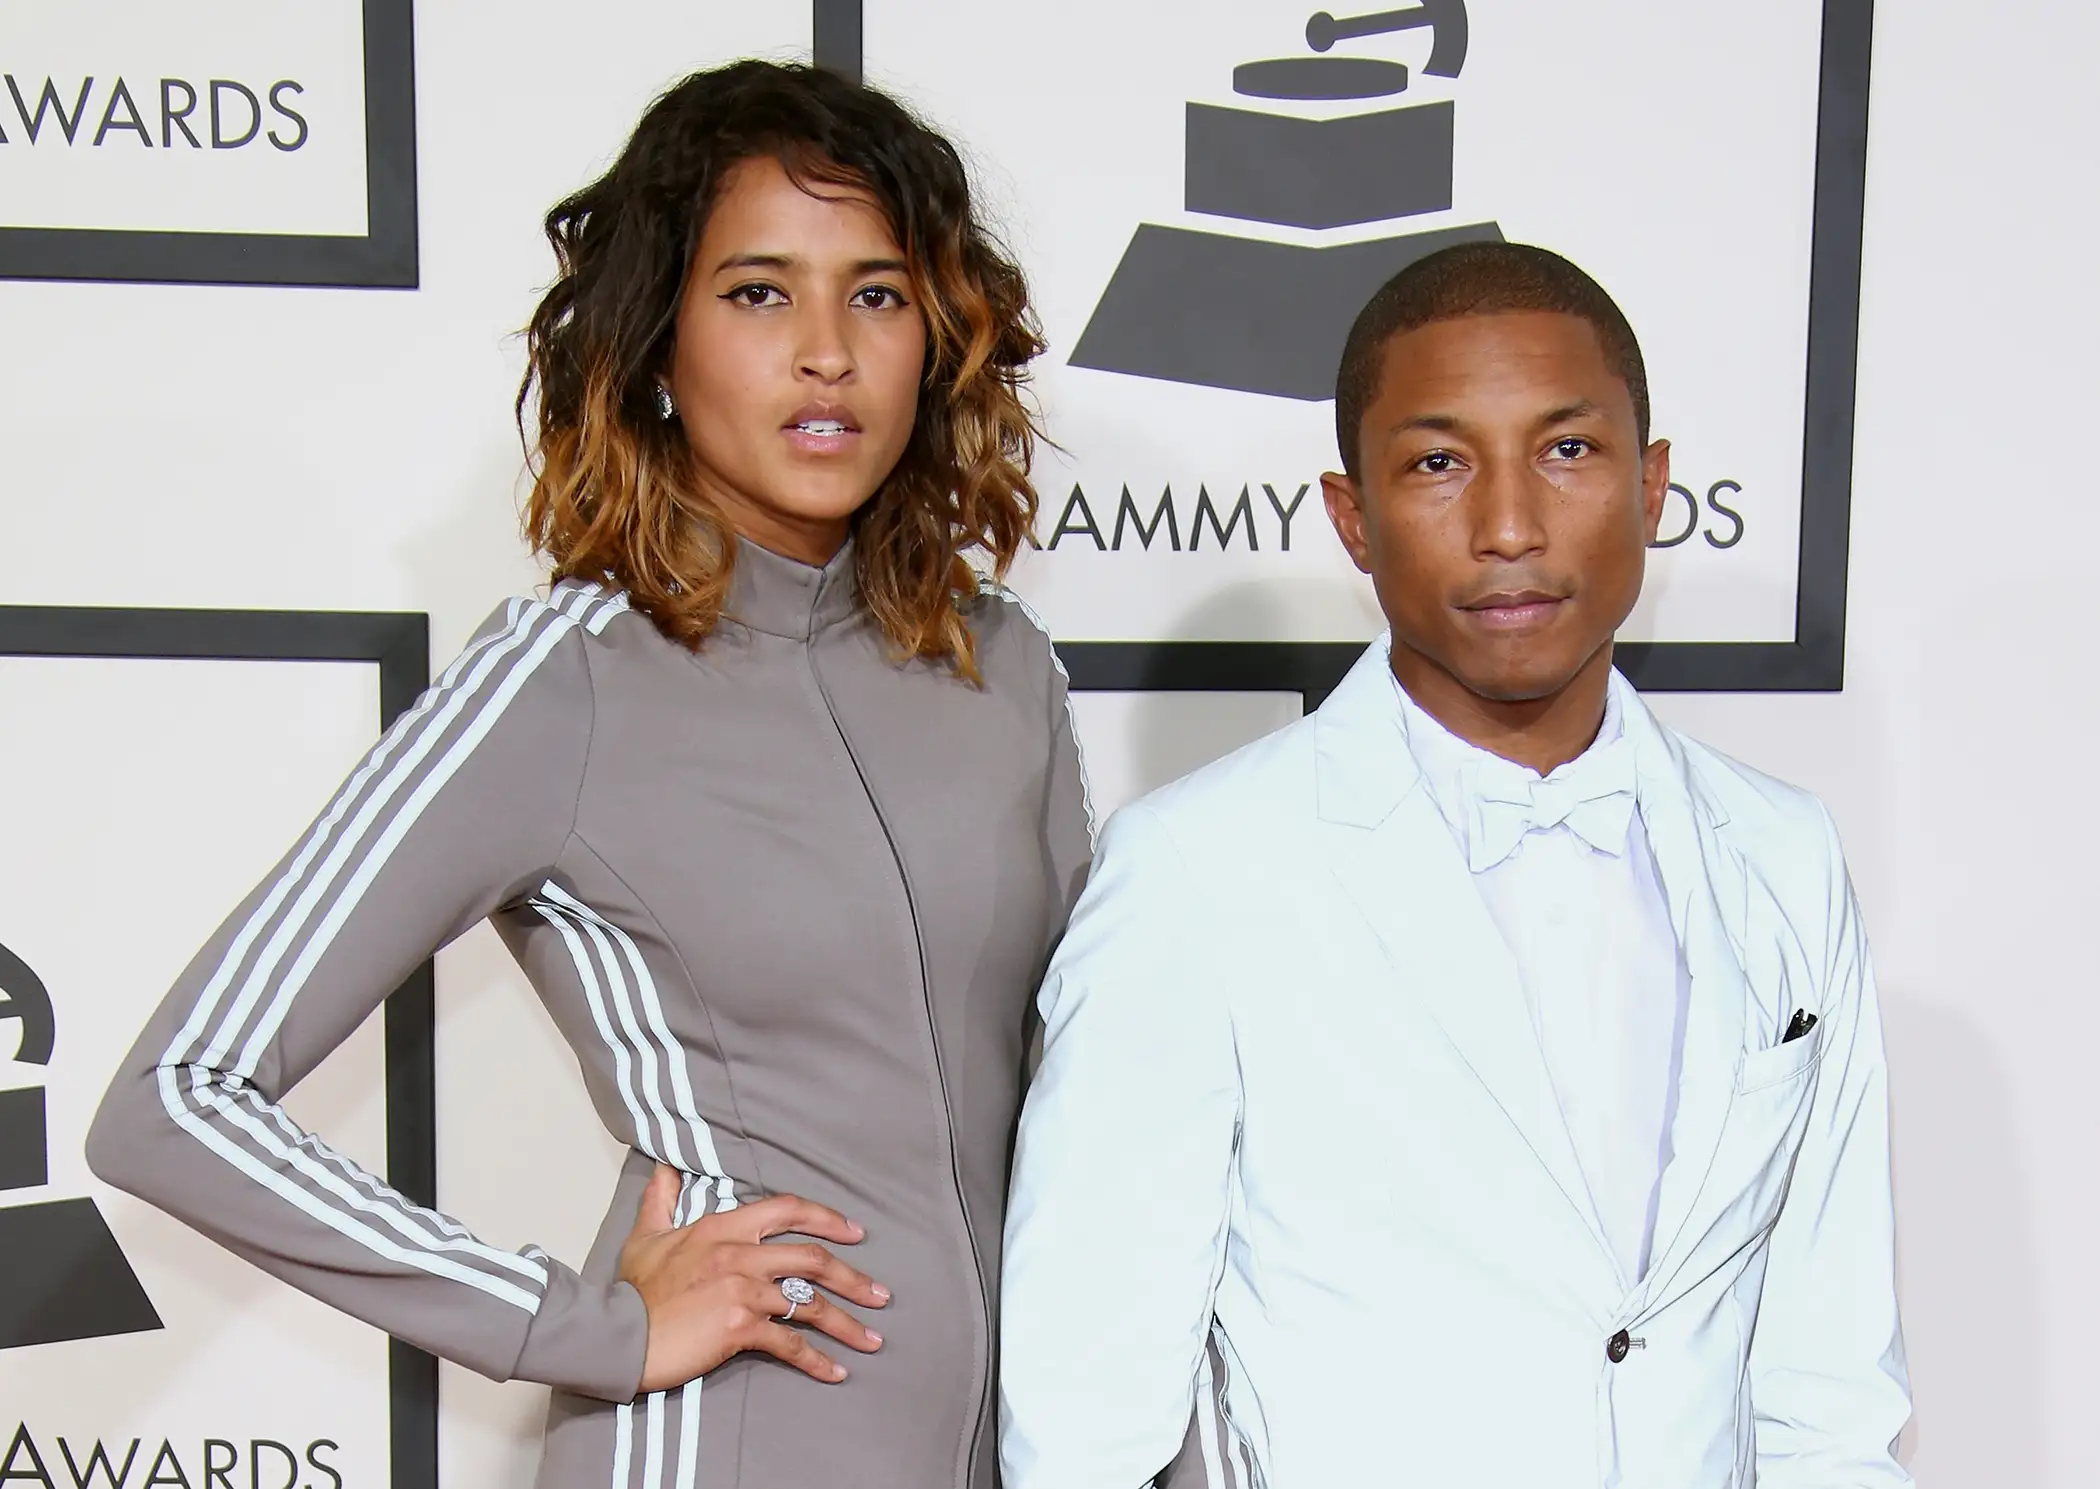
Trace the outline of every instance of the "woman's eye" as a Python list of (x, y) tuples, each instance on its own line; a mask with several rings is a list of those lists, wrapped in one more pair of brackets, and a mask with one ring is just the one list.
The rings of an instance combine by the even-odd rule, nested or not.
[(852, 301), (861, 308), (875, 310), (901, 308), (905, 303), (902, 294), (893, 287), (885, 286), (868, 286), (857, 292)]
[(785, 303), (785, 297), (777, 287), (765, 284), (755, 283), (736, 287), (721, 298), (750, 309), (777, 303)]

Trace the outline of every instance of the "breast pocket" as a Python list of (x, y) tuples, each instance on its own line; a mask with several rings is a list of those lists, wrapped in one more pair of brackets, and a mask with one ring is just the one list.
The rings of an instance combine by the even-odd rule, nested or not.
[(1821, 1057), (1824, 1030), (1819, 1025), (1797, 1039), (1745, 1053), (1738, 1071), (1737, 1090), (1740, 1095), (1759, 1092), (1802, 1079), (1815, 1069)]
[(1739, 1241), (1765, 1232), (1777, 1218), (1811, 1112), (1822, 1050), (1820, 1028), (1791, 1042), (1746, 1052), (1739, 1067), (1722, 1152), (1717, 1155), (1714, 1181), (1717, 1193), (1728, 1193), (1727, 1220), (1719, 1228)]

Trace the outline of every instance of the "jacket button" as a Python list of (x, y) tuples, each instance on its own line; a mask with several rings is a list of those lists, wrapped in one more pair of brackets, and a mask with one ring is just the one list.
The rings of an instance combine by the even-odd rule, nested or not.
[(1611, 1336), (1606, 1345), (1607, 1359), (1614, 1364), (1623, 1362), (1630, 1350), (1631, 1341), (1628, 1332), (1624, 1328)]

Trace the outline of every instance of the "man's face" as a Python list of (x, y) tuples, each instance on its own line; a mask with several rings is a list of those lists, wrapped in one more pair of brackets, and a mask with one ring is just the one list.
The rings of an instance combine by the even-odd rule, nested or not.
[(1574, 315), (1526, 312), (1473, 316), (1438, 322), (1396, 336), (1386, 346), (1381, 383), (1359, 429), (1361, 480), (1331, 473), (1322, 477), (1326, 506), (1339, 537), (1360, 569), (1370, 574), (1393, 635), (1394, 667), (1404, 682), (1427, 664), (1481, 699), (1513, 703), (1551, 697), (1600, 659), (1640, 593), (1647, 545), (1656, 534), (1669, 481), (1666, 442), (1640, 447), (1630, 390), (1608, 366), (1591, 325)]

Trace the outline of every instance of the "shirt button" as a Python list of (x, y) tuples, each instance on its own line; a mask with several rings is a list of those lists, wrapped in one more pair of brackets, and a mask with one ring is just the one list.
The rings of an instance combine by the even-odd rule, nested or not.
[(1622, 1363), (1630, 1351), (1631, 1341), (1628, 1332), (1624, 1328), (1611, 1336), (1606, 1345), (1607, 1359), (1614, 1364)]

